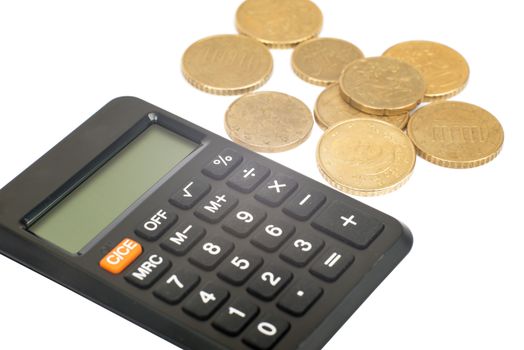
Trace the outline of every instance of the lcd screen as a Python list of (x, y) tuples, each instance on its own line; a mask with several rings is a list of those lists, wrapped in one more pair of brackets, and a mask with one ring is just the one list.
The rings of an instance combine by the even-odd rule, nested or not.
[(141, 196), (182, 160), (198, 147), (197, 144), (158, 125), (152, 125), (113, 157), (30, 227), (30, 231), (39, 236), (72, 253), (77, 253)]

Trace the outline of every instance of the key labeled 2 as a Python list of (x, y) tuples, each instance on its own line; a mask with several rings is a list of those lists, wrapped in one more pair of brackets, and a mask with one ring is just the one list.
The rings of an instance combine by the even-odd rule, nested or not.
[(271, 300), (290, 282), (294, 275), (289, 271), (277, 265), (269, 264), (262, 268), (258, 274), (252, 279), (248, 286), (248, 292), (259, 298), (267, 301)]

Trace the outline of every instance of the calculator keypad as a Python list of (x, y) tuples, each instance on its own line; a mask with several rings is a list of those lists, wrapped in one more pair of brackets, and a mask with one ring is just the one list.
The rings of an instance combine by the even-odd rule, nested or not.
[[(341, 201), (327, 202), (327, 196), (318, 190), (302, 186), (286, 174), (273, 173), (266, 166), (247, 160), (233, 149), (225, 149), (212, 159), (202, 171), (211, 181), (200, 175), (180, 182), (166, 202), (145, 218), (136, 229), (136, 235), (150, 242), (159, 240), (160, 249), (141, 249), (132, 252), (133, 258), (125, 267), (124, 280), (141, 289), (149, 289), (154, 298), (168, 307), (179, 305), (187, 316), (200, 321), (208, 320), (218, 334), (239, 339), (252, 349), (271, 350), (291, 329), (290, 318), (307, 317), (308, 311), (321, 301), (327, 285), (337, 281), (355, 261), (354, 249), (365, 249), (378, 237), (384, 228), (383, 224)], [(265, 304), (272, 301), (276, 312), (268, 313)], [(296, 269), (302, 269), (308, 275), (295, 274)], [(129, 243), (139, 246), (138, 242), (128, 239)], [(122, 242), (117, 248), (124, 252), (124, 247)], [(246, 292), (241, 295), (237, 295), (238, 288)]]

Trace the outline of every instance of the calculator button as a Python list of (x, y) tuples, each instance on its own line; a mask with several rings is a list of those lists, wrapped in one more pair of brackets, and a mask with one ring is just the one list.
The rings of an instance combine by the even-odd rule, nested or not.
[(280, 255), (282, 259), (289, 263), (299, 267), (305, 266), (320, 250), (324, 245), (324, 241), (315, 235), (311, 234), (299, 234), (285, 246)]
[(282, 175), (277, 175), (270, 178), (270, 180), (263, 185), (255, 195), (255, 198), (261, 202), (269, 206), (276, 207), (283, 203), (285, 199), (295, 191), (298, 185), (294, 180), (286, 176)]
[(226, 304), (225, 308), (219, 313), (212, 323), (215, 328), (228, 335), (233, 336), (238, 335), (259, 312), (259, 308), (254, 304), (245, 298), (240, 298), (229, 304)]
[(281, 338), (283, 337), (290, 327), (288, 322), (278, 317), (270, 315), (266, 315), (249, 327), (243, 339), (244, 342), (253, 348), (259, 350), (268, 350), (274, 347)]
[(269, 264), (264, 267), (251, 281), (248, 287), (248, 292), (264, 300), (268, 301), (273, 299), (290, 281), (293, 277), (293, 274), (287, 270), (277, 265)]
[(284, 213), (298, 220), (305, 221), (309, 219), (324, 203), (326, 200), (326, 196), (322, 193), (316, 190), (312, 190), (304, 189), (297, 193), (286, 205), (283, 209)]
[(274, 252), (293, 234), (295, 230), (294, 226), (285, 221), (279, 220), (271, 221), (273, 220), (268, 220), (264, 225), (259, 227), (256, 231), (251, 241), (253, 245), (259, 248), (268, 252)]
[(192, 254), (189, 259), (190, 262), (199, 267), (205, 270), (213, 270), (234, 248), (234, 244), (220, 237), (214, 237), (212, 238), (208, 238), (202, 241), (202, 243), (197, 246), (197, 248), (193, 249)]
[(135, 268), (126, 274), (125, 279), (139, 288), (148, 288), (160, 278), (171, 266), (171, 262), (159, 253), (150, 253), (141, 260)]
[(225, 220), (222, 226), (225, 231), (234, 235), (241, 238), (247, 237), (267, 216), (265, 212), (258, 207), (250, 205), (240, 205), (237, 209), (230, 214)]
[(191, 297), (183, 307), (184, 311), (194, 317), (201, 320), (206, 320), (224, 303), (229, 296), (229, 292), (221, 287), (214, 283), (209, 283), (200, 289), (197, 289), (195, 294)]
[(339, 239), (360, 249), (364, 249), (368, 247), (375, 238), (382, 232), (384, 225), (377, 220), (364, 214), (358, 210), (347, 205), (339, 201), (335, 201), (315, 218), (312, 225), (316, 228)]
[(270, 171), (268, 168), (261, 165), (255, 162), (248, 162), (245, 166), (241, 167), (227, 182), (228, 185), (236, 190), (244, 193), (248, 193), (252, 191), (268, 176)]
[(188, 295), (190, 291), (194, 289), (196, 285), (200, 282), (200, 277), (196, 274), (190, 271), (181, 269), (169, 274), (159, 286), (153, 292), (156, 297), (169, 304), (177, 304)]
[(335, 282), (342, 274), (353, 262), (355, 258), (352, 254), (338, 247), (325, 250), (325, 251), (314, 263), (310, 270), (311, 273), (317, 277), (328, 282)]
[(221, 180), (225, 178), (233, 169), (239, 165), (243, 158), (239, 153), (233, 150), (228, 148), (219, 153), (202, 171), (206, 175), (212, 178), (217, 180)]
[(160, 244), (162, 248), (178, 256), (181, 256), (187, 253), (205, 234), (205, 229), (199, 225), (191, 224), (179, 224), (176, 228), (170, 232)]
[(240, 285), (244, 283), (258, 268), (262, 264), (263, 260), (262, 258), (256, 255), (246, 252), (242, 252), (238, 254), (233, 254), (228, 262), (224, 263), (222, 268), (217, 275), (222, 279), (232, 284), (236, 285)]
[(211, 187), (209, 184), (196, 180), (191, 180), (183, 185), (171, 196), (170, 201), (172, 204), (182, 209), (190, 209), (204, 196), (210, 191)]
[(126, 238), (111, 250), (104, 258), (100, 260), (99, 265), (105, 270), (115, 275), (120, 274), (124, 270), (132, 263), (141, 255), (143, 250), (141, 245), (132, 239)]
[(205, 198), (201, 204), (197, 208), (195, 215), (201, 219), (210, 223), (216, 223), (223, 219), (238, 203), (238, 199), (233, 196), (227, 191), (223, 191), (221, 192), (217, 192)]
[(176, 214), (171, 210), (162, 208), (157, 210), (149, 217), (144, 220), (139, 226), (136, 230), (136, 234), (144, 239), (152, 241), (157, 239), (166, 232), (166, 230), (173, 225), (178, 218)]
[(309, 308), (319, 299), (323, 292), (322, 288), (310, 283), (301, 282), (301, 283), (296, 284), (287, 289), (278, 302), (278, 307), (286, 312), (296, 316), (303, 316)]

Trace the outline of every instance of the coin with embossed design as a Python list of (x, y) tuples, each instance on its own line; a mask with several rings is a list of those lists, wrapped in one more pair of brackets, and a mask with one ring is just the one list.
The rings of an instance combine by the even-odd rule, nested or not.
[(438, 43), (427, 41), (408, 41), (396, 45), (388, 49), (383, 56), (393, 57), (397, 58), (412, 65), (420, 71), (426, 82), (426, 86), (425, 101), (432, 101), (449, 98), (456, 95), (463, 90), (466, 85), (469, 78), (469, 65), (461, 54), (449, 47)]
[(241, 145), (252, 150), (262, 152), (280, 152), (296, 147), (307, 139), (312, 129), (313, 121), (309, 108), (301, 101), (291, 96), (276, 92), (259, 92), (245, 95), (234, 101), (226, 112), (225, 121), (225, 129), (232, 140)]
[(236, 25), (239, 32), (248, 36), (252, 37), (273, 48), (288, 48), (315, 37), (320, 33), (323, 21), (323, 17), (319, 8), (312, 2), (308, 0), (248, 0), (241, 4), (236, 13)]
[(501, 124), (491, 113), (477, 106), (462, 102), (450, 101), (443, 101), (430, 104), (414, 113), (408, 125), (408, 135), (412, 140), (420, 156), (429, 161), (441, 166), (453, 168), (470, 168), (485, 164), (492, 160), (500, 153), (504, 140), (504, 133)]
[(338, 82), (342, 71), (350, 62), (364, 57), (362, 51), (354, 45), (346, 41), (332, 38), (317, 38), (302, 43), (295, 48), (292, 57), (292, 66), (295, 73), (302, 79), (310, 83), (322, 86), (326, 86), (332, 83)]
[(340, 78), (340, 86), (343, 98), (354, 107), (369, 114), (380, 115), (397, 115), (412, 111), (423, 100), (425, 91), (425, 83), (421, 74), (412, 66), (395, 58), (385, 57), (373, 57), (354, 61), (345, 68)]
[(415, 148), (409, 138), (398, 128), (383, 121), (367, 118), (354, 119), (339, 123), (327, 130), (322, 137), (317, 148), (317, 165), (324, 178), (333, 186), (342, 191), (357, 195), (369, 196), (389, 193), (401, 187), (409, 178), (413, 171), (416, 160)]
[(396, 126), (401, 129), (405, 128), (409, 119), (409, 113), (405, 113), (401, 115), (391, 116), (373, 116), (360, 111), (354, 108), (341, 98), (340, 88), (338, 84), (333, 84), (326, 88), (319, 96), (316, 103), (314, 113), (315, 119), (317, 123), (322, 129), (326, 129), (340, 122), (351, 119), (362, 118), (376, 118)]
[(206, 92), (221, 95), (229, 95), (242, 94), (258, 88), (268, 80), (272, 72), (273, 62), (271, 54), (265, 46), (253, 39), (238, 35), (218, 35), (199, 40), (190, 46), (183, 55), (182, 64), (183, 73), (188, 82), (197, 88)]

